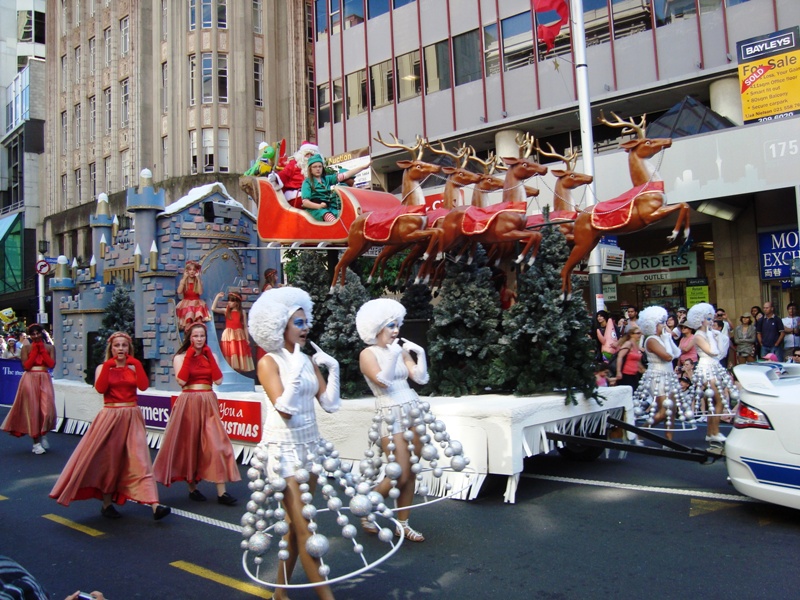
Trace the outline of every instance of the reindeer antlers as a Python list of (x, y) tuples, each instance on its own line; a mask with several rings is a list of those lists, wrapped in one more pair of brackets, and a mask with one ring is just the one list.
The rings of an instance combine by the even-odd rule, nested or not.
[(536, 149), (539, 154), (543, 156), (559, 159), (565, 163), (567, 171), (574, 171), (578, 156), (577, 150), (571, 149), (570, 153), (565, 156), (557, 153), (549, 142), (547, 144), (550, 149), (550, 152), (544, 152), (537, 141), (536, 145)]
[(411, 155), (413, 160), (421, 160), (427, 142), (422, 136), (418, 135), (416, 137), (416, 143), (412, 146), (402, 144), (395, 134), (391, 134), (394, 140), (394, 143), (390, 143), (383, 140), (379, 131), (378, 130), (377, 136), (374, 140), (389, 148), (399, 148), (407, 150)]
[(615, 122), (610, 122), (605, 118), (602, 110), (601, 109), (599, 120), (599, 122), (613, 128), (623, 128), (622, 134), (636, 133), (639, 139), (645, 139), (646, 114), (643, 114), (638, 125), (634, 122), (633, 116), (629, 121), (624, 121), (615, 113), (611, 110), (611, 115), (615, 118)]
[(435, 148), (433, 144), (427, 144), (427, 146), (433, 153), (451, 157), (453, 160), (456, 168), (464, 168), (469, 158), (470, 150), (471, 148), (462, 142), (457, 148), (456, 154), (447, 151), (442, 141), (439, 141), (439, 149)]
[(485, 161), (477, 157), (474, 148), (470, 146), (470, 152), (467, 158), (472, 161), (482, 166), (486, 175), (490, 175), (494, 174), (499, 165), (501, 160), (500, 157), (496, 156), (493, 151), (490, 151)]
[(520, 158), (527, 158), (531, 155), (534, 145), (535, 141), (533, 136), (529, 131), (524, 134), (518, 134), (515, 136), (515, 140), (518, 146), (520, 153)]

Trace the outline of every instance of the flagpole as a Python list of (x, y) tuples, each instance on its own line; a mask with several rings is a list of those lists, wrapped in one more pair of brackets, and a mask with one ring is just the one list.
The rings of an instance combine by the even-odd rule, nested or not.
[[(572, 20), (573, 44), (575, 55), (575, 62), (581, 141), (583, 152), (583, 169), (585, 174), (593, 176), (593, 181), (587, 187), (586, 208), (596, 203), (596, 188), (594, 166), (594, 147), (592, 127), (591, 104), (589, 96), (589, 89), (588, 68), (586, 56), (586, 45), (583, 0), (571, 0), (570, 15)], [(595, 247), (590, 254), (589, 263), (589, 284), (590, 296), (589, 301), (592, 315), (596, 314), (599, 304), (603, 307), (602, 289), (601, 254), (599, 248)]]

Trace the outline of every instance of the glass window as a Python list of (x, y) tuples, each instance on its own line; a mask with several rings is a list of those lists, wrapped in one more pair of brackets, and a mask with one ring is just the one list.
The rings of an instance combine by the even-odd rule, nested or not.
[[(696, 15), (696, 7), (695, 0), (653, 0), (657, 26), (661, 26), (666, 25), (676, 20)], [(623, 8), (622, 6), (612, 6), (614, 16), (615, 26)]]
[(73, 15), (73, 21), (74, 27), (79, 27), (81, 23), (81, 1), (77, 0), (74, 4)]
[(532, 22), (530, 10), (501, 21), (503, 41), (503, 63), (505, 72), (507, 71), (534, 63)]
[(191, 174), (197, 174), (197, 130), (189, 131), (190, 153), (190, 170)]
[(110, 28), (106, 28), (103, 32), (104, 40), (105, 62), (106, 67), (110, 66), (111, 62), (111, 32)]
[(328, 28), (327, 9), (327, 0), (315, 0), (314, 8), (315, 18), (315, 24), (317, 41), (321, 40), (327, 32)]
[(189, 30), (192, 31), (196, 30), (196, 0), (189, 0), (188, 6), (189, 14)]
[(424, 68), (426, 94), (428, 94), (450, 88), (450, 58), (448, 42), (444, 40), (424, 48), (425, 70)]
[(228, 71), (227, 54), (218, 54), (217, 59), (217, 87), (218, 101), (222, 103), (228, 102)]
[(74, 107), (74, 145), (75, 149), (80, 149), (81, 145), (82, 136), (81, 135), (81, 116), (81, 104), (76, 104)]
[(67, 58), (65, 54), (61, 58), (61, 91), (65, 92), (67, 88)]
[(218, 166), (220, 172), (229, 172), (230, 167), (229, 162), (229, 130), (225, 129), (220, 129), (218, 132)]
[(94, 141), (96, 134), (96, 96), (92, 96), (88, 98), (89, 108), (89, 131), (88, 133), (89, 141)]
[(316, 107), (316, 89), (314, 86), (315, 76), (315, 72), (313, 66), (307, 66), (307, 76), (306, 80), (308, 83), (308, 96), (309, 110), (312, 114)]
[(227, 28), (227, 9), (226, 0), (217, 0), (217, 27), (221, 29)]
[(130, 113), (130, 86), (129, 79), (125, 78), (120, 84), (121, 106), (120, 104), (121, 111), (120, 118), (122, 127), (127, 127), (129, 123)]
[(130, 186), (131, 180), (131, 155), (130, 150), (125, 150), (120, 153), (120, 170), (122, 178), (122, 188), (126, 189)]
[(332, 36), (340, 32), (341, 28), (341, 21), (340, 0), (329, 0), (330, 4), (330, 26), (331, 24), (330, 32)]
[(374, 18), (383, 14), (387, 13), (389, 10), (389, 0), (367, 0), (367, 4), (368, 18)]
[(416, 0), (393, 0), (393, 7), (396, 9), (411, 3), (415, 1)]
[(79, 84), (81, 81), (81, 47), (79, 46), (74, 49), (74, 63), (75, 83)]
[(189, 105), (194, 106), (196, 102), (196, 55), (193, 54), (189, 56)]
[(343, 95), (342, 78), (333, 80), (333, 96), (332, 100), (333, 118), (334, 123), (338, 123), (342, 121), (343, 115)]
[(111, 169), (111, 157), (105, 157), (103, 161), (104, 174), (104, 178), (105, 188), (106, 192), (111, 192), (113, 188), (112, 176)]
[(317, 91), (318, 122), (317, 124), (318, 128), (322, 128), (331, 121), (330, 106), (330, 88), (329, 84), (325, 83), (318, 86)]
[(92, 162), (93, 163), (89, 163), (89, 190), (91, 198), (93, 199), (96, 197), (97, 193), (96, 168), (96, 163)]
[(254, 84), (255, 106), (260, 107), (264, 107), (264, 59), (260, 57), (254, 57)]
[(202, 130), (202, 140), (203, 162), (203, 173), (214, 172), (214, 132), (211, 128)]
[(478, 30), (474, 30), (457, 36), (453, 37), (453, 52), (455, 85), (458, 86), (481, 78), (481, 62), (480, 43)]
[(65, 208), (68, 206), (67, 197), (67, 191), (68, 183), (67, 179), (68, 179), (66, 174), (62, 174), (61, 179), (61, 188), (62, 204)]
[(367, 111), (366, 70), (362, 70), (352, 73), (346, 76), (346, 88), (347, 102), (346, 106), (347, 112), (347, 119), (352, 118)]
[(388, 60), (370, 67), (371, 99), (371, 108), (374, 109), (382, 107), (392, 103), (394, 99), (394, 74), (391, 60)]
[(201, 6), (202, 28), (207, 29), (212, 27), (212, 0), (201, 0)]
[(34, 43), (45, 44), (46, 42), (46, 17), (44, 12), (34, 11)]
[(67, 119), (67, 115), (66, 111), (61, 113), (61, 154), (66, 154), (67, 144), (68, 124)]
[(257, 34), (261, 34), (263, 30), (262, 29), (263, 9), (262, 0), (253, 0), (252, 5), (253, 32)]
[(95, 74), (96, 66), (96, 39), (97, 38), (93, 37), (88, 39), (89, 53), (89, 74), (93, 76)]
[(364, 22), (364, 17), (363, 4), (362, 0), (344, 0), (344, 13), (343, 17), (344, 21), (344, 28), (347, 29)]
[(112, 108), (111, 87), (104, 89), (103, 93), (104, 97), (105, 115), (104, 123), (105, 127), (105, 134), (108, 135), (111, 133), (112, 121)]
[(168, 25), (168, 0), (161, 0), (161, 40), (164, 41), (167, 39)]
[(20, 42), (33, 42), (33, 26), (32, 11), (17, 11), (17, 30), (18, 34), (17, 39)]
[(420, 95), (421, 88), (420, 65), (420, 57), (418, 49), (411, 52), (397, 57), (398, 91), (398, 101), (406, 100)]
[(164, 62), (161, 66), (161, 107), (162, 113), (168, 113), (168, 63)]
[(130, 21), (128, 16), (124, 16), (120, 21), (120, 50), (121, 56), (127, 56), (130, 48), (129, 43), (129, 37)]
[(74, 170), (74, 177), (76, 193), (76, 197), (80, 200), (81, 192), (82, 176), (81, 169), (79, 168)]
[(163, 179), (167, 179), (169, 176), (168, 149), (168, 136), (162, 137), (161, 152), (162, 175)]
[(202, 62), (202, 76), (201, 85), (202, 103), (209, 103), (213, 101), (213, 57), (212, 53), (203, 53), (201, 58)]
[[(652, 22), (649, 10), (643, 6), (633, 6), (628, 2), (623, 2), (619, 0), (612, 0), (611, 7), (613, 16), (614, 34), (615, 39), (632, 35), (643, 31), (652, 29)], [(716, 10), (722, 0), (704, 0), (700, 3), (704, 10)], [(677, 5), (686, 4), (684, 0), (674, 0), (668, 3), (669, 8), (667, 12), (671, 12)], [(685, 11), (678, 9), (682, 14), (690, 13), (695, 15), (695, 7), (694, 0), (691, 0), (691, 11)], [(656, 7), (664, 2), (656, 0)], [(668, 20), (674, 19), (678, 15), (671, 15)], [(606, 26), (602, 32), (609, 35)], [(659, 14), (659, 8), (655, 14)], [(660, 12), (664, 12), (663, 7)]]
[(500, 73), (499, 54), (498, 28), (496, 23), (484, 27), (484, 68), (487, 77)]

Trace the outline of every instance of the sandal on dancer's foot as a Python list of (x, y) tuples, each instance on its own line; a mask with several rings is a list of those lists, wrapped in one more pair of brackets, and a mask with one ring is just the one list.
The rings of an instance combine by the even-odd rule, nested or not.
[[(401, 522), (401, 526), (405, 535), (405, 539), (412, 542), (423, 542), (425, 539), (423, 535), (419, 532), (410, 527), (407, 522)], [(398, 538), (401, 536), (400, 528), (396, 528), (395, 534)]]
[(369, 534), (379, 534), (379, 527), (372, 521), (371, 521), (366, 517), (361, 517), (361, 524), (363, 531)]

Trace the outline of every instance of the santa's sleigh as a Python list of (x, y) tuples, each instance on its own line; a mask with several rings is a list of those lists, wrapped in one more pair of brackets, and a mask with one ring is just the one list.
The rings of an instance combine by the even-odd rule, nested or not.
[(346, 245), (350, 226), (360, 214), (376, 211), (389, 211), (400, 207), (400, 201), (392, 194), (344, 186), (337, 186), (333, 188), (341, 199), (342, 209), (338, 219), (331, 223), (315, 220), (307, 210), (296, 208), (289, 204), (282, 192), (275, 189), (265, 177), (241, 177), (239, 186), (256, 201), (258, 206), (257, 229), (260, 238), (265, 241), (294, 245), (318, 245), (322, 242), (333, 245)]

